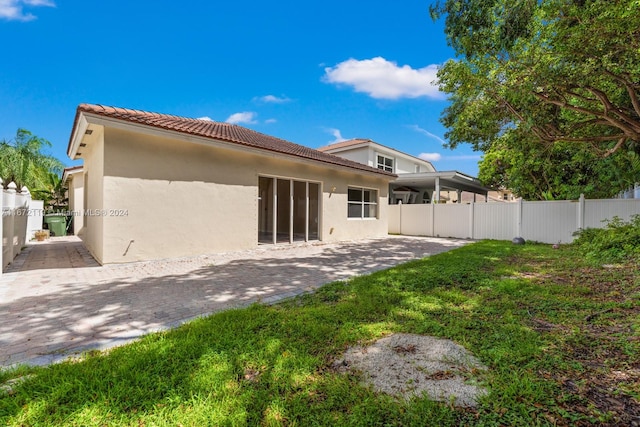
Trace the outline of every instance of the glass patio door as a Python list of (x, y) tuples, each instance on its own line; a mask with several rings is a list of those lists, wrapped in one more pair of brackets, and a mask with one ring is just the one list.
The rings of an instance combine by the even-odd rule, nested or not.
[(288, 179), (268, 177), (259, 177), (258, 224), (258, 243), (292, 243), (296, 241), (319, 240), (320, 204), (320, 185), (316, 183)]

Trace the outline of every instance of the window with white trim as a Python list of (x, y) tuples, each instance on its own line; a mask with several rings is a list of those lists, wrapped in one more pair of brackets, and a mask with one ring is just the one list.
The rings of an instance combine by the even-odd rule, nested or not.
[(362, 188), (348, 187), (348, 218), (358, 218), (362, 219), (369, 218), (377, 218), (377, 190)]
[(394, 159), (392, 158), (377, 154), (377, 168), (388, 172), (392, 172), (393, 174), (394, 168)]

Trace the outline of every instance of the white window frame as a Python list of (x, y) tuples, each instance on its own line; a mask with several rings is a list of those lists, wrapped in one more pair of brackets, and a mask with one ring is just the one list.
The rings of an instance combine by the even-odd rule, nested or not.
[[(347, 216), (348, 220), (374, 220), (378, 219), (379, 212), (378, 201), (378, 189), (368, 188), (364, 187), (348, 186), (347, 197)], [(356, 190), (360, 191), (360, 201), (355, 201), (349, 200), (349, 192), (352, 190)], [(350, 216), (350, 206), (360, 206), (360, 216)], [(365, 206), (374, 206), (375, 211), (375, 215), (371, 216), (365, 216)], [(365, 191), (372, 192), (372, 197), (369, 198), (373, 201), (366, 202), (364, 197)], [(368, 210), (371, 212), (371, 209)]]
[[(377, 168), (385, 171), (393, 173), (395, 169), (396, 158), (390, 157), (380, 153), (376, 153), (376, 164)], [(386, 164), (386, 160), (390, 160), (391, 162), (391, 166), (390, 166)], [(382, 163), (380, 162), (380, 158), (382, 158)]]

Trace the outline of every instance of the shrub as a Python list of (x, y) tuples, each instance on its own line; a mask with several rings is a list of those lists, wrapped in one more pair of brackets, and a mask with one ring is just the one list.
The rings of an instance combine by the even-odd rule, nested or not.
[(625, 222), (617, 216), (610, 220), (605, 220), (606, 224), (605, 228), (599, 229), (590, 228), (579, 231), (574, 234), (579, 237), (573, 242), (587, 259), (601, 263), (606, 262), (622, 262), (636, 260), (640, 260), (640, 215), (634, 215), (629, 222)]

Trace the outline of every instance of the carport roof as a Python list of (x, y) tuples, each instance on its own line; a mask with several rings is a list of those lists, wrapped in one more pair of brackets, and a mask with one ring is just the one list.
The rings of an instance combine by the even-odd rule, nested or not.
[(492, 189), (485, 186), (476, 178), (457, 171), (442, 171), (440, 172), (430, 172), (402, 174), (396, 180), (392, 182), (392, 186), (405, 186), (425, 188), (435, 188), (437, 179), (439, 179), (440, 190), (460, 190), (480, 194), (485, 194)]

